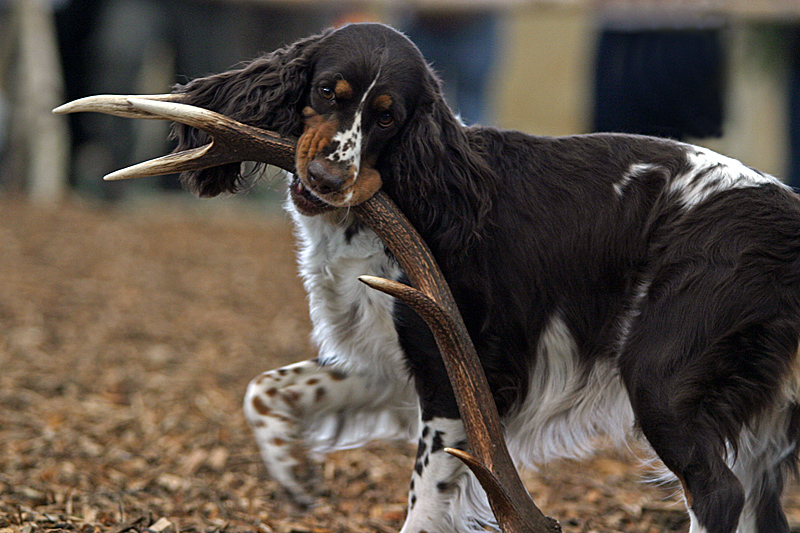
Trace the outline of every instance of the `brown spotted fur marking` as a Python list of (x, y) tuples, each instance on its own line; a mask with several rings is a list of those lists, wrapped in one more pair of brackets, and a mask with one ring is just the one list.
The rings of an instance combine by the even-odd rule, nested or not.
[(353, 89), (349, 82), (343, 79), (338, 80), (335, 86), (334, 91), (336, 98), (341, 99), (347, 99), (352, 98), (353, 94)]
[(303, 111), (305, 117), (305, 127), (304, 132), (298, 141), (296, 153), (296, 165), (299, 177), (305, 180), (307, 173), (308, 164), (314, 159), (315, 155), (326, 147), (330, 145), (332, 138), (338, 129), (338, 122), (326, 120), (323, 116), (318, 114), (310, 107), (306, 107)]
[(391, 96), (384, 94), (375, 98), (373, 102), (373, 108), (381, 110), (389, 110), (393, 104), (393, 100)]
[(256, 410), (256, 412), (262, 415), (269, 415), (271, 411), (269, 407), (265, 404), (261, 398), (257, 396), (255, 396), (252, 401), (254, 409)]
[(314, 399), (315, 403), (319, 402), (324, 398), (326, 394), (326, 390), (321, 387), (315, 391), (315, 395)]
[(378, 171), (370, 167), (362, 166), (359, 173), (357, 182), (353, 184), (352, 192), (353, 194), (349, 201), (349, 205), (357, 205), (371, 198), (382, 186), (382, 179)]
[(282, 397), (283, 401), (291, 408), (295, 407), (298, 401), (300, 400), (302, 396), (300, 392), (290, 390), (286, 390), (288, 391), (283, 392)]
[(273, 413), (269, 415), (268, 416), (272, 419), (274, 419), (283, 423), (294, 423), (295, 421), (292, 417), (284, 415), (277, 413)]

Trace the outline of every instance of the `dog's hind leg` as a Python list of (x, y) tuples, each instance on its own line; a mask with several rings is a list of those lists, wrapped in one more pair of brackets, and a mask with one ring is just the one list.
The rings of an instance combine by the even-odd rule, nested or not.
[[(618, 363), (641, 431), (664, 463), (681, 480), (692, 519), (691, 533), (768, 533), (788, 531), (778, 502), (783, 483), (780, 454), (795, 453), (797, 425), (787, 408), (791, 399), (797, 356), (797, 325), (786, 307), (765, 305), (769, 298), (734, 298), (721, 292), (711, 275), (687, 278), (685, 282), (672, 285), (680, 290), (661, 290), (658, 297), (646, 302), (631, 329)], [(718, 277), (726, 281), (729, 270), (724, 268)]]
[[(750, 417), (748, 424), (742, 424), (735, 439), (726, 439), (707, 421), (724, 419), (739, 402), (716, 401), (732, 392), (719, 382), (714, 386), (704, 385), (695, 390), (683, 378), (669, 379), (661, 374), (658, 380), (649, 380), (646, 392), (630, 381), (632, 404), (643, 433), (664, 463), (681, 480), (692, 523), (690, 533), (789, 533), (789, 526), (780, 502), (786, 474), (796, 469), (800, 409), (783, 398), (777, 399), (772, 406)], [(685, 405), (684, 400), (702, 391), (702, 395)], [(708, 378), (711, 371), (698, 379)]]
[(244, 409), (246, 417), (252, 428), (268, 473), (286, 489), (295, 502), (302, 506), (312, 505), (314, 499), (317, 464), (311, 454), (314, 451), (325, 451), (356, 446), (375, 439), (411, 439), (415, 435), (419, 416), (417, 402), (412, 383), (376, 379), (372, 376), (345, 373), (327, 365), (320, 365), (317, 360), (308, 360), (263, 373), (251, 381), (245, 394)]
[(791, 530), (781, 504), (781, 498), (786, 476), (796, 470), (798, 454), (798, 440), (800, 440), (800, 406), (792, 401), (788, 401), (773, 412), (763, 415), (753, 424), (742, 432), (736, 456), (731, 458), (732, 468), (744, 485), (746, 496), (745, 506), (740, 522), (738, 533), (762, 532), (787, 533)]
[[(642, 432), (659, 457), (681, 482), (691, 521), (690, 533), (736, 533), (745, 500), (745, 491), (741, 482), (726, 463), (724, 443), (711, 431), (696, 419), (681, 415), (674, 407), (675, 401), (669, 396), (678, 386), (665, 379), (662, 386), (649, 383), (646, 391), (637, 388), (635, 383), (630, 384), (632, 405)], [(703, 405), (696, 405), (697, 410), (703, 410)]]

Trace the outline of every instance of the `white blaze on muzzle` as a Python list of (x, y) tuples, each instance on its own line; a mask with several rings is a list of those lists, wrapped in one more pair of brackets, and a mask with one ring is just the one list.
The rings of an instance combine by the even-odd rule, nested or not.
[(346, 131), (337, 131), (331, 139), (332, 143), (337, 148), (325, 158), (335, 163), (341, 163), (353, 168), (353, 182), (358, 179), (360, 168), (362, 145), (362, 117), (364, 108), (368, 95), (374, 87), (380, 75), (380, 70), (375, 78), (365, 92), (356, 110), (351, 126)]

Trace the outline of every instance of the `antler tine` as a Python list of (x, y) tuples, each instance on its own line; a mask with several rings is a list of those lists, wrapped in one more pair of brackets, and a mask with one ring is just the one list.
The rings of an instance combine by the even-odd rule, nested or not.
[[(167, 155), (140, 163), (109, 173), (102, 178), (107, 181), (113, 181), (170, 174), (206, 168), (216, 165), (211, 164), (214, 157), (214, 143), (209, 144), (193, 149)], [(222, 158), (218, 164), (222, 164), (230, 162), (227, 158)]]
[(295, 141), (261, 129), (244, 124), (216, 112), (182, 103), (185, 97), (181, 94), (139, 96), (101, 95), (79, 99), (56, 108), (52, 112), (62, 114), (86, 111), (103, 113), (124, 117), (169, 120), (185, 124), (204, 131), (212, 137), (212, 142), (204, 146), (172, 154), (140, 163), (111, 173), (104, 177), (105, 180), (120, 180), (197, 170), (235, 162), (254, 161), (272, 164), (289, 171), (293, 171)]
[(498, 514), (508, 515), (515, 512), (514, 504), (500, 481), (487, 466), (470, 454), (462, 450), (445, 446), (444, 451), (462, 461), (475, 475), (486, 492), (492, 495)]
[(425, 321), (433, 333), (453, 388), (467, 435), (469, 445), (475, 457), (465, 453), (449, 452), (462, 460), (475, 473), (486, 493), (498, 523), (504, 533), (556, 533), (562, 531), (556, 521), (543, 515), (531, 498), (521, 481), (505, 444), (499, 417), (486, 377), (449, 287), (430, 250), (408, 220), (386, 194), (380, 191), (374, 197), (352, 208), (358, 217), (374, 230), (396, 257), (414, 287), (372, 276), (362, 276), (358, 279), (371, 287), (396, 297), (414, 309)]
[(135, 98), (139, 100), (145, 100), (165, 102), (179, 102), (184, 99), (184, 95), (178, 93), (174, 94), (140, 95), (135, 96), (119, 95), (97, 95), (81, 98), (64, 104), (54, 109), (53, 114), (67, 114), (81, 112), (96, 112), (128, 118), (157, 119), (163, 119), (163, 117), (152, 114), (133, 106), (128, 99)]
[(211, 135), (224, 135), (229, 133), (231, 129), (223, 127), (226, 125), (231, 126), (241, 124), (225, 116), (207, 109), (175, 101), (163, 101), (134, 97), (127, 97), (129, 104), (133, 108), (148, 115), (165, 120), (172, 120), (205, 131)]

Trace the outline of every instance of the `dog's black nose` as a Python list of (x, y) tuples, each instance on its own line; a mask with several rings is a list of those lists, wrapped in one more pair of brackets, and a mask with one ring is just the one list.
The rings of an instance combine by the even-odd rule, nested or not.
[(342, 189), (344, 182), (338, 175), (334, 173), (323, 163), (317, 160), (313, 160), (307, 167), (308, 181), (314, 191), (321, 194), (327, 194), (340, 191)]

